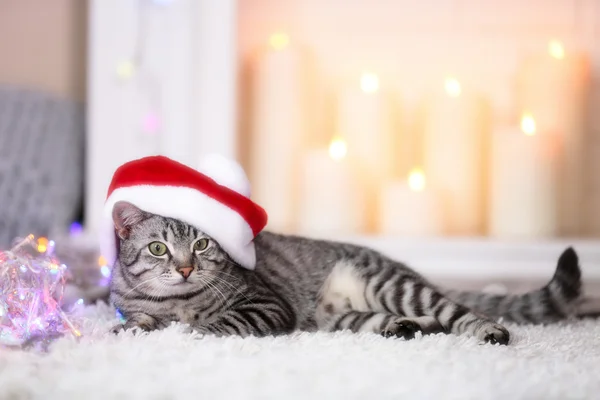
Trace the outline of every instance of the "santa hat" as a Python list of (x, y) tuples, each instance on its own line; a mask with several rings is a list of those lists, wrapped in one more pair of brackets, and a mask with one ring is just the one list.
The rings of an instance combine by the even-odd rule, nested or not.
[(147, 212), (180, 220), (193, 226), (210, 236), (229, 254), (232, 259), (247, 269), (254, 269), (256, 259), (253, 239), (266, 226), (267, 216), (262, 208), (250, 200), (250, 187), (247, 177), (240, 165), (233, 161), (217, 155), (210, 155), (205, 158), (198, 171), (163, 156), (153, 156), (127, 162), (116, 170), (109, 188), (101, 224), (100, 243), (102, 255), (112, 266), (117, 256), (117, 240), (112, 215), (114, 205), (119, 201), (126, 201)]

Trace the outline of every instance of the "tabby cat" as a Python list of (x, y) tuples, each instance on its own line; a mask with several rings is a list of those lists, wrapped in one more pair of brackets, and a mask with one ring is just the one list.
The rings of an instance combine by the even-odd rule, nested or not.
[(148, 213), (127, 202), (118, 202), (113, 209), (113, 218), (119, 242), (118, 259), (113, 268), (110, 299), (127, 321), (114, 328), (114, 332), (135, 327), (145, 330), (159, 329), (177, 321), (187, 324), (200, 333), (223, 335), (259, 336), (285, 334), (298, 330), (373, 332), (388, 336), (412, 339), (417, 331), (426, 334), (438, 333), (469, 334), (484, 342), (505, 344), (509, 342), (509, 331), (495, 320), (501, 318), (518, 323), (544, 323), (558, 321), (575, 315), (581, 294), (581, 277), (577, 254), (570, 247), (561, 255), (553, 278), (544, 288), (526, 294), (503, 296), (479, 293), (445, 291), (433, 285), (407, 266), (370, 249), (353, 245), (262, 232), (255, 239), (257, 262), (255, 270), (242, 269), (220, 248), (219, 244), (194, 227), (180, 221)]

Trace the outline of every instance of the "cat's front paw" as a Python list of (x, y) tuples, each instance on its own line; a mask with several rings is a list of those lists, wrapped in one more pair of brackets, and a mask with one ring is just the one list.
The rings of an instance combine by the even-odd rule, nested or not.
[(137, 315), (129, 319), (123, 324), (118, 324), (111, 328), (110, 333), (117, 334), (122, 331), (127, 330), (133, 330), (150, 331), (158, 329), (158, 321), (154, 318), (150, 316), (146, 315)]
[(398, 318), (391, 321), (384, 329), (381, 334), (385, 337), (396, 337), (403, 338), (406, 340), (414, 339), (416, 332), (422, 332), (421, 326), (416, 322), (410, 319), (406, 318)]
[(114, 326), (108, 331), (111, 333), (116, 335), (122, 331), (126, 330), (124, 324), (118, 324)]
[(502, 326), (502, 325), (490, 322), (481, 328), (477, 333), (478, 338), (486, 343), (494, 344), (507, 345), (510, 339), (510, 335), (507, 329)]

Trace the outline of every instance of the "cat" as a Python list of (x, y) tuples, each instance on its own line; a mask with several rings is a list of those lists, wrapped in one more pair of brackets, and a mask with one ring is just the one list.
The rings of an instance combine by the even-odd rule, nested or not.
[(572, 317), (577, 313), (577, 305), (582, 296), (580, 268), (577, 253), (570, 247), (560, 256), (553, 278), (544, 288), (524, 294), (504, 296), (472, 292), (442, 290), (408, 267), (373, 250), (355, 245), (263, 232), (255, 238), (257, 261), (255, 270), (242, 269), (221, 248), (218, 243), (194, 227), (181, 221), (148, 213), (129, 203), (120, 201), (113, 208), (113, 217), (118, 243), (118, 258), (113, 267), (110, 288), (110, 300), (126, 320), (114, 328), (114, 333), (123, 329), (138, 328), (148, 331), (163, 328), (175, 321), (187, 324), (198, 333), (221, 335), (259, 336), (288, 334), (294, 331), (332, 331), (373, 332), (389, 337), (412, 339), (419, 332), (424, 335), (438, 333), (469, 334), (484, 342), (505, 345), (510, 341), (509, 331), (496, 320), (501, 319), (518, 323), (549, 323)]

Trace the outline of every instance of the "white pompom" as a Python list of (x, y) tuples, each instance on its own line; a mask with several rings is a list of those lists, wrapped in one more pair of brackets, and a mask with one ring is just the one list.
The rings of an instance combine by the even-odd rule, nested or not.
[(201, 161), (198, 170), (202, 173), (210, 177), (218, 183), (231, 189), (249, 198), (251, 193), (250, 183), (244, 170), (240, 164), (219, 154), (211, 154), (204, 157)]

